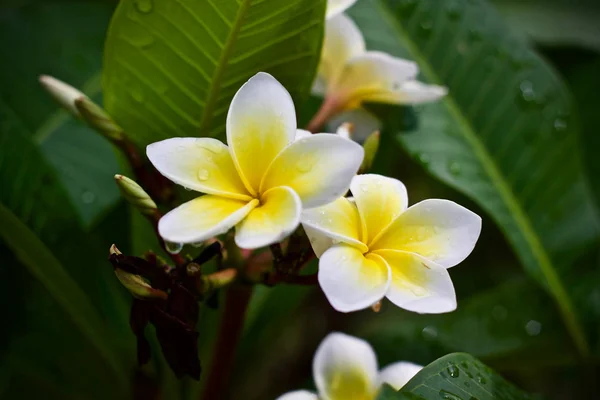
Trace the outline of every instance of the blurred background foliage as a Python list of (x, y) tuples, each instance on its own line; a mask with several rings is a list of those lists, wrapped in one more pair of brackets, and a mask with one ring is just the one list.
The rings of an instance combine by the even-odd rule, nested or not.
[[(447, 85), (451, 94), (442, 102), (416, 108), (372, 107), (383, 122), (381, 150), (374, 171), (401, 179), (407, 185), (411, 203), (433, 197), (453, 199), (484, 216), (483, 233), (473, 255), (451, 272), (459, 300), (458, 311), (443, 315), (416, 315), (385, 304), (378, 315), (369, 310), (349, 315), (334, 312), (318, 288), (284, 286), (255, 288), (229, 389), (228, 399), (267, 400), (293, 388), (311, 387), (311, 359), (318, 343), (331, 330), (341, 330), (370, 340), (382, 365), (401, 359), (426, 364), (450, 352), (471, 353), (526, 391), (551, 399), (588, 399), (597, 398), (600, 354), (600, 255), (598, 219), (600, 203), (600, 137), (596, 122), (600, 104), (600, 3), (594, 0), (444, 0), (443, 5), (433, 0), (359, 0), (349, 13), (364, 33), (369, 47), (418, 61), (423, 81)], [(0, 339), (0, 398), (146, 398), (193, 399), (199, 396), (203, 382), (177, 381), (156, 350), (153, 363), (139, 370), (135, 364), (135, 340), (128, 327), (129, 294), (117, 283), (107, 259), (109, 245), (115, 242), (124, 253), (137, 254), (158, 246), (145, 221), (122, 202), (111, 176), (129, 172), (120, 154), (106, 141), (56, 106), (37, 84), (39, 74), (54, 75), (101, 101), (140, 144), (174, 134), (223, 135), (222, 122), (229, 99), (245, 79), (259, 70), (269, 70), (289, 88), (296, 101), (301, 127), (313, 114), (320, 100), (307, 97), (320, 45), (324, 1), (270, 0), (249, 9), (245, 27), (226, 24), (237, 12), (238, 2), (179, 1), (192, 9), (187, 17), (167, 1), (123, 0), (114, 19), (103, 65), (103, 51), (109, 23), (118, 3), (107, 0), (1, 0), (0, 5), (0, 251), (0, 295), (4, 320)], [(202, 306), (199, 327), (201, 360), (206, 368), (220, 313)], [(281, 36), (271, 47), (224, 40), (237, 27), (260, 43)], [(134, 13), (155, 6), (163, 19)], [(175, 26), (181, 39), (163, 40)], [(157, 60), (168, 62), (169, 74), (161, 73)], [(168, 17), (179, 24), (165, 24)]]

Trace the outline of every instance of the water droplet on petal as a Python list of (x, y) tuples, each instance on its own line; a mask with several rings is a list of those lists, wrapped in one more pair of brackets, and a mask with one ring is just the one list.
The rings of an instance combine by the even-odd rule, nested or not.
[(199, 173), (198, 171), (198, 176), (199, 180), (204, 181), (205, 181), (209, 178), (210, 174), (210, 172), (206, 169), (200, 169)]
[(312, 169), (314, 162), (309, 158), (303, 158), (296, 163), (296, 167), (298, 171), (304, 173), (308, 172)]
[(183, 244), (179, 243), (176, 243), (165, 241), (165, 249), (171, 254), (176, 254), (180, 253), (183, 247)]

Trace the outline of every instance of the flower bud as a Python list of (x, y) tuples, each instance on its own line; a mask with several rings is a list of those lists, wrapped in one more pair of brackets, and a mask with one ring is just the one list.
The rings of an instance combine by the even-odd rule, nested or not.
[(141, 186), (131, 179), (125, 176), (117, 174), (114, 178), (124, 198), (145, 216), (150, 216), (154, 215), (157, 209), (157, 205)]
[(40, 75), (39, 80), (40, 84), (45, 88), (58, 104), (69, 112), (74, 116), (81, 119), (81, 115), (75, 104), (76, 99), (87, 98), (82, 92), (71, 86), (53, 77), (46, 75)]
[(132, 274), (121, 269), (117, 268), (114, 271), (121, 284), (123, 284), (134, 297), (141, 299), (159, 299), (166, 300), (168, 297), (167, 293), (161, 290), (155, 289), (139, 275)]
[(380, 134), (378, 130), (369, 135), (363, 144), (364, 152), (364, 158), (359, 173), (364, 173), (370, 170), (372, 166), (378, 150), (380, 141)]
[(123, 139), (123, 131), (106, 112), (106, 111), (87, 97), (79, 97), (74, 102), (74, 106), (82, 118), (95, 130), (109, 139), (115, 141), (119, 141)]

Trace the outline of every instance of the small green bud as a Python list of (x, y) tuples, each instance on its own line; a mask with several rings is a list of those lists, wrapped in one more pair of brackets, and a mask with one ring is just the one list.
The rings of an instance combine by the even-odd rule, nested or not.
[(166, 300), (168, 297), (167, 293), (161, 290), (152, 288), (149, 283), (144, 280), (141, 276), (130, 273), (118, 268), (116, 268), (114, 272), (121, 283), (135, 297), (141, 299), (159, 299)]
[(117, 174), (114, 178), (124, 198), (144, 215), (147, 216), (151, 216), (155, 214), (157, 209), (157, 205), (141, 186), (131, 179), (125, 176)]
[(378, 150), (380, 141), (380, 134), (378, 130), (369, 135), (363, 144), (364, 152), (364, 157), (363, 162), (360, 168), (359, 173), (364, 173), (370, 170), (372, 166)]
[(200, 293), (205, 293), (228, 286), (230, 284), (235, 280), (238, 275), (238, 271), (234, 268), (228, 268), (223, 270), (212, 273), (212, 274), (201, 276), (198, 289)]
[(74, 100), (74, 105), (81, 116), (92, 128), (110, 140), (119, 141), (123, 139), (123, 129), (115, 123), (113, 119), (107, 114), (105, 110), (86, 97), (80, 97)]
[(65, 109), (74, 116), (81, 119), (81, 115), (75, 104), (76, 100), (82, 98), (87, 98), (84, 93), (69, 85), (53, 77), (45, 75), (42, 75), (38, 78), (40, 83), (61, 107)]

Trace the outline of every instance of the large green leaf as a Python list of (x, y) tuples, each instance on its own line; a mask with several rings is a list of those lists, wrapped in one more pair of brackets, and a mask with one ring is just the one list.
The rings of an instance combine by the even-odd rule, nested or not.
[(302, 100), (309, 91), (319, 58), (326, 0), (124, 0), (119, 5), (112, 20), (105, 48), (104, 91), (107, 110), (140, 145), (174, 136), (212, 136), (223, 135), (226, 114), (233, 95), (246, 80), (259, 71), (270, 72), (289, 90), (296, 102)]
[(98, 95), (100, 88), (100, 67), (104, 35), (113, 6), (109, 2), (88, 3), (48, 1), (31, 3), (16, 7), (0, 6), (0, 58), (11, 62), (4, 62), (0, 68), (0, 131), (10, 135), (23, 134), (30, 137), (41, 146), (43, 153), (55, 167), (84, 225), (88, 227), (109, 208), (115, 205), (119, 195), (111, 176), (118, 171), (118, 164), (110, 145), (84, 125), (75, 121), (64, 110), (58, 110), (52, 99), (43, 91), (38, 82), (39, 74), (50, 74), (80, 88), (91, 96)]
[(402, 388), (396, 395), (387, 386), (379, 395), (378, 400), (485, 400), (528, 400), (532, 397), (512, 385), (488, 367), (467, 353), (454, 353), (445, 356), (435, 361), (424, 368)]
[(541, 44), (552, 46), (563, 46), (567, 45), (579, 47), (586, 47), (600, 52), (600, 3), (596, 0), (491, 0), (494, 5), (507, 21), (511, 28), (522, 32)]
[(510, 33), (494, 10), (483, 0), (456, 0), (445, 2), (443, 6), (432, 0), (363, 0), (351, 12), (365, 33), (369, 48), (382, 50), (412, 59), (420, 64), (423, 80), (449, 86), (449, 95), (442, 101), (421, 108), (417, 132), (399, 135), (400, 142), (435, 176), (476, 200), (501, 227), (528, 272), (554, 296), (568, 329), (582, 354), (589, 354), (589, 347), (571, 298), (559, 274), (560, 268), (568, 267), (581, 249), (589, 245), (598, 237), (598, 222), (583, 175), (577, 144), (579, 130), (569, 94), (552, 69), (519, 38)]

